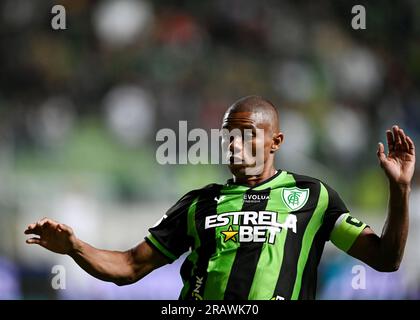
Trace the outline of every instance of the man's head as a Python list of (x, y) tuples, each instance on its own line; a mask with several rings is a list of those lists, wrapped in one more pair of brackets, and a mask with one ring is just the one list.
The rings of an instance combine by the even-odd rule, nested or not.
[(242, 177), (250, 175), (247, 169), (254, 168), (258, 175), (267, 169), (273, 166), (274, 158), (274, 154), (278, 149), (283, 140), (283, 135), (279, 129), (279, 125), (278, 112), (271, 102), (259, 96), (248, 96), (240, 99), (230, 106), (225, 113), (223, 120), (222, 129), (227, 129), (228, 132), (236, 132), (240, 133), (232, 136), (224, 135), (222, 141), (224, 148), (228, 149), (229, 167), (233, 175), (237, 177)]

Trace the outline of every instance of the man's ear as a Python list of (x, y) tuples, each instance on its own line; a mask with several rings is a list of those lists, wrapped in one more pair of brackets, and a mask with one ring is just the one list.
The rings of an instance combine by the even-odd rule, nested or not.
[(273, 134), (272, 143), (270, 153), (274, 153), (275, 152), (279, 149), (281, 144), (282, 144), (284, 139), (284, 135), (282, 132), (278, 132), (278, 133)]

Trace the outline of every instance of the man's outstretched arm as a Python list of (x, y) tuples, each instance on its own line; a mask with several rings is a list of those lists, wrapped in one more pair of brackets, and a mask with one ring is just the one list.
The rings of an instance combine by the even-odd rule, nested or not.
[(382, 143), (379, 144), (377, 154), (380, 164), (388, 178), (389, 182), (389, 191), (388, 212), (386, 220), (381, 236), (376, 235), (373, 230), (368, 227), (363, 230), (348, 252), (352, 256), (366, 263), (370, 266), (379, 271), (389, 272), (398, 270), (400, 264), (402, 259), (408, 234), (409, 220), (409, 198), (411, 182), (414, 173), (415, 165), (415, 147), (413, 141), (397, 126), (393, 126), (392, 129), (387, 131), (388, 154), (384, 154), (384, 147)]
[(125, 251), (113, 251), (97, 249), (77, 238), (70, 227), (47, 218), (44, 218), (36, 223), (29, 225), (25, 231), (25, 234), (33, 234), (38, 236), (25, 240), (29, 244), (37, 244), (51, 251), (61, 254), (66, 254), (72, 257), (78, 265), (91, 275), (102, 280), (116, 283), (118, 285), (124, 285), (136, 282), (155, 269), (169, 262), (167, 258), (154, 248), (144, 241), (132, 249)]

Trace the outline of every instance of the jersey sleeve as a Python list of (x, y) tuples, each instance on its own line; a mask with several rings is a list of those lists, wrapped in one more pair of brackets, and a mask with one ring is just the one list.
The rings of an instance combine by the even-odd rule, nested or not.
[(367, 225), (360, 221), (350, 215), (349, 211), (341, 198), (336, 191), (329, 186), (324, 184), (328, 192), (328, 197), (329, 199), (328, 206), (325, 212), (322, 229), (324, 239), (327, 241), (329, 240), (340, 249), (346, 252), (349, 250), (356, 239)]
[(347, 213), (340, 216), (337, 220), (331, 233), (330, 239), (333, 244), (340, 249), (346, 252), (349, 250), (357, 238), (361, 233), (367, 226), (366, 224), (353, 217), (348, 213)]
[(193, 191), (183, 196), (180, 200), (173, 205), (154, 226), (148, 229), (149, 233), (145, 238), (146, 241), (160, 251), (165, 256), (172, 261), (176, 260), (180, 255), (189, 250), (191, 243), (187, 231), (188, 211), (190, 206), (196, 197), (196, 192)]

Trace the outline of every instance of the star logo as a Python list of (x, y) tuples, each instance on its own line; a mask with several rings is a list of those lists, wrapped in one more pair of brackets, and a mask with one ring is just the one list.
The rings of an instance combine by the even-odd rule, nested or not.
[(221, 231), (221, 232), (225, 237), (224, 242), (226, 242), (230, 240), (233, 240), (235, 242), (237, 242), (236, 234), (237, 236), (238, 232), (238, 231), (233, 230), (233, 227), (231, 226), (230, 225), (227, 231)]

